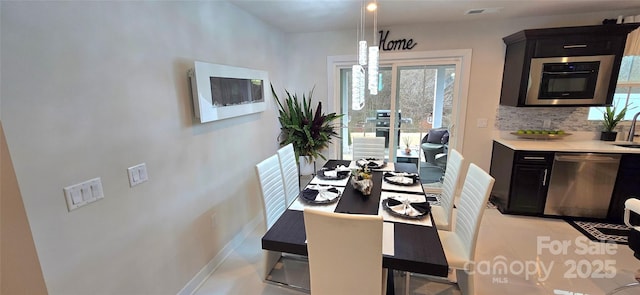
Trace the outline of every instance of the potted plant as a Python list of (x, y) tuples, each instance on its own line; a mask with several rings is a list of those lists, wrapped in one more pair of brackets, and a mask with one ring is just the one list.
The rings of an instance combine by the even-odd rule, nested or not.
[(618, 132), (613, 130), (624, 117), (627, 110), (626, 106), (619, 111), (621, 112), (616, 112), (616, 106), (606, 106), (603, 115), (603, 130), (601, 133), (601, 140), (606, 141), (615, 141)]
[(411, 137), (409, 136), (404, 136), (403, 138), (403, 142), (405, 145), (405, 151), (404, 149), (405, 154), (409, 155), (411, 153), (411, 149), (410, 146), (412, 142)]
[[(279, 142), (282, 147), (292, 142), (296, 156), (300, 165), (300, 170), (302, 175), (308, 175), (303, 173), (303, 164), (310, 164), (319, 157), (326, 160), (325, 156), (320, 152), (327, 148), (333, 138), (338, 138), (338, 134), (334, 122), (344, 115), (333, 113), (326, 114), (322, 113), (322, 105), (319, 101), (315, 110), (311, 105), (313, 93), (313, 88), (306, 97), (303, 93), (302, 101), (299, 100), (297, 94), (292, 94), (285, 89), (286, 97), (281, 100), (277, 95), (272, 84), (271, 89), (274, 97), (278, 104), (279, 110), (279, 121), (281, 125), (281, 133), (279, 137)], [(303, 156), (305, 161), (300, 161)]]

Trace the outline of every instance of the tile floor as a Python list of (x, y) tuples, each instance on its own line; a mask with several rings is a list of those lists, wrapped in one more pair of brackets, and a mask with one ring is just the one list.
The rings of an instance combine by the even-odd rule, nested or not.
[[(634, 273), (640, 268), (640, 261), (634, 258), (631, 250), (625, 245), (609, 245), (598, 243), (587, 242), (579, 232), (562, 220), (554, 219), (507, 215), (503, 215), (497, 209), (487, 208), (482, 221), (476, 252), (477, 274), (475, 280), (477, 294), (554, 294), (565, 295), (604, 294), (618, 286), (633, 282)], [(301, 292), (263, 282), (260, 276), (260, 263), (261, 259), (260, 238), (264, 230), (260, 225), (225, 261), (197, 291), (195, 295), (224, 294), (305, 294)], [(410, 294), (460, 294), (459, 290), (453, 285), (438, 283), (419, 277), (411, 277)], [(308, 285), (308, 271), (304, 263), (294, 262), (285, 265), (286, 273), (280, 269), (280, 275), (290, 275), (294, 273), (293, 279), (303, 285)], [(404, 294), (403, 278), (397, 276), (396, 294)], [(640, 288), (617, 293), (618, 294), (640, 294)], [(607, 278), (606, 270), (615, 270), (615, 276)]]

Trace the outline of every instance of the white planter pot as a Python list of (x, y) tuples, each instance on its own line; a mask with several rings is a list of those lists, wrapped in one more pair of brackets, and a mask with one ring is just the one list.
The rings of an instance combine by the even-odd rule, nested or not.
[(315, 172), (314, 169), (314, 161), (309, 162), (308, 160), (307, 162), (307, 157), (301, 156), (299, 158), (299, 167), (300, 175), (311, 175)]

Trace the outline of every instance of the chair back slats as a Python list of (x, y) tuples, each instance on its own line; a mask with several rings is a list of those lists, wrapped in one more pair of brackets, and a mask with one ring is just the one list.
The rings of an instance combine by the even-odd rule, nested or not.
[(495, 180), (487, 173), (475, 164), (471, 163), (465, 178), (456, 215), (456, 223), (454, 229), (455, 234), (460, 238), (462, 244), (465, 248), (465, 252), (469, 255), (468, 259), (473, 261), (475, 254), (475, 246), (477, 239), (478, 232), (483, 212), (486, 207), (489, 196)]
[(286, 205), (284, 187), (282, 173), (277, 155), (274, 155), (264, 160), (255, 166), (259, 180), (264, 203), (264, 213), (267, 229), (269, 229), (284, 212), (286, 209)]
[(282, 173), (284, 182), (286, 204), (288, 205), (293, 202), (300, 192), (299, 176), (298, 169), (296, 162), (294, 149), (291, 143), (281, 148), (277, 152)]
[(448, 228), (444, 230), (450, 230), (452, 223), (452, 214), (454, 203), (455, 193), (460, 180), (460, 172), (463, 166), (464, 158), (457, 150), (451, 149), (448, 157), (442, 188), (440, 195), (441, 206), (445, 215)]
[(354, 137), (352, 141), (352, 145), (353, 159), (356, 160), (366, 158), (385, 159), (385, 137)]
[(311, 294), (382, 294), (383, 285), (382, 250), (382, 243), (383, 221), (382, 216), (374, 215), (347, 214), (328, 212), (311, 209), (305, 209), (303, 214), (307, 239), (311, 289)]

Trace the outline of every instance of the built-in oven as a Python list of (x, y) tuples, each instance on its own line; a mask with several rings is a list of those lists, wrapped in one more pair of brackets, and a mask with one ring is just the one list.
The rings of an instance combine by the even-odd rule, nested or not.
[(531, 59), (529, 82), (527, 91), (526, 104), (531, 105), (606, 105), (607, 95), (613, 67), (614, 55), (603, 55), (599, 56), (582, 56), (539, 58)]

